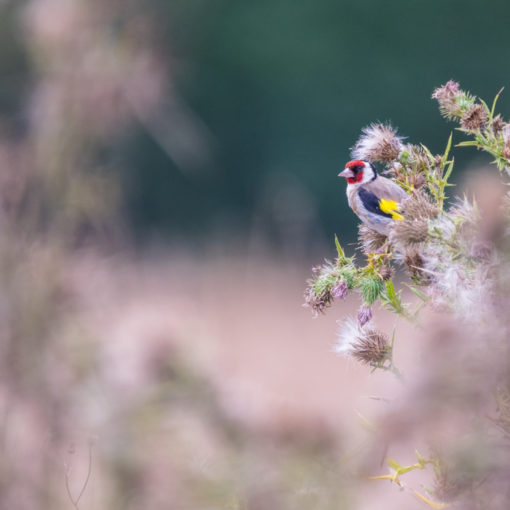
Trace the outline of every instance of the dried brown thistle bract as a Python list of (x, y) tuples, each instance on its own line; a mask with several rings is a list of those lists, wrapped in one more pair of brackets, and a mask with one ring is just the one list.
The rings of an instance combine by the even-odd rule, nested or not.
[(503, 144), (504, 144), (503, 149), (503, 155), (506, 159), (510, 159), (510, 124), (508, 123), (507, 122), (502, 130)]
[(420, 189), (424, 187), (426, 183), (426, 178), (424, 174), (420, 172), (421, 173), (416, 173), (409, 176), (409, 181), (408, 179), (409, 186), (410, 186), (415, 189)]
[(360, 362), (370, 365), (376, 365), (384, 361), (388, 357), (389, 351), (389, 344), (387, 336), (379, 330), (372, 330), (363, 331), (363, 334), (359, 335), (356, 342), (352, 346), (352, 356)]
[(310, 287), (305, 290), (304, 297), (305, 301), (304, 306), (311, 307), (314, 316), (325, 313), (326, 308), (330, 306), (333, 300), (333, 296), (332, 296), (330, 291), (327, 290), (319, 294), (315, 293), (314, 289)]
[(486, 127), (488, 123), (488, 114), (485, 108), (481, 104), (476, 104), (468, 110), (461, 120), (461, 126), (465, 129), (471, 131), (475, 131)]
[(423, 271), (424, 263), (424, 259), (417, 250), (409, 250), (405, 253), (404, 260), (404, 264), (412, 277), (421, 278), (427, 277)]
[(394, 270), (392, 266), (388, 265), (383, 265), (379, 270), (379, 274), (383, 281), (386, 281), (391, 279), (394, 275)]
[(499, 114), (492, 120), (492, 124), (491, 122), (493, 132), (497, 135), (498, 134), (502, 131), (505, 126), (505, 122), (502, 119), (500, 114)]

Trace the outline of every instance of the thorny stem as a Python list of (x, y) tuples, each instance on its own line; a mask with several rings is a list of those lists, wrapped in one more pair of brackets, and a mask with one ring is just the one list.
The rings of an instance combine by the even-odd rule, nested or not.
[(428, 465), (437, 466), (437, 461), (432, 459), (425, 459), (416, 449), (415, 453), (417, 458), (417, 462), (408, 466), (403, 466), (395, 460), (391, 458), (387, 458), (386, 461), (387, 464), (394, 473), (369, 477), (370, 480), (388, 480), (398, 485), (402, 489), (410, 490), (415, 496), (430, 507), (436, 510), (441, 510), (450, 507), (451, 505), (447, 503), (434, 501), (413, 489), (408, 489), (405, 483), (401, 480), (401, 476), (409, 472), (416, 470), (426, 470)]
[(397, 378), (399, 381), (403, 383), (404, 381), (404, 377), (401, 371), (392, 363), (390, 367), (389, 366), (389, 371), (393, 373)]
[[(392, 176), (392, 180), (410, 195), (409, 202), (403, 202), (402, 229), (393, 226), (389, 236), (392, 246), (366, 226), (360, 232), (360, 244), (368, 258), (365, 267), (356, 267), (354, 257), (347, 258), (336, 235), (335, 240), (338, 255), (335, 267), (330, 263), (317, 280), (322, 284), (315, 287), (328, 299), (318, 303), (324, 308), (339, 297), (340, 293), (328, 294), (341, 276), (345, 291), (341, 299), (352, 289), (361, 292), (363, 306), (372, 306), (377, 300), (389, 311), (412, 322), (416, 320), (422, 307), (429, 303), (444, 303), (453, 310), (455, 305), (461, 303), (454, 294), (461, 291), (455, 278), (446, 290), (444, 280), (448, 269), (460, 270), (457, 281), (468, 282), (463, 286), (469, 291), (478, 291), (475, 256), (471, 254), (470, 246), (477, 239), (469, 233), (472, 228), (480, 229), (480, 216), (475, 203), (466, 199), (461, 204), (445, 210), (446, 188), (454, 185), (448, 182), (454, 167), (454, 159), (450, 154), (453, 136), (450, 134), (444, 153), (434, 156), (425, 145), (402, 145), (402, 139), (393, 133), (392, 143), (400, 148), (398, 155), (389, 157), (377, 148), (383, 146), (378, 133), (385, 129), (385, 135), (391, 137), (386, 127), (379, 125), (366, 130), (355, 148), (359, 151), (365, 146), (371, 147), (364, 158), (360, 153), (357, 159), (387, 163), (386, 173)], [(460, 89), (458, 84), (452, 81), (435, 91), (433, 97), (439, 101), (442, 115), (461, 124), (458, 130), (470, 137), (455, 147), (474, 147), (491, 155), (500, 172), (510, 173), (510, 123), (495, 115), (495, 107), (502, 90), (496, 95), (491, 108), (482, 100)], [(408, 472), (433, 466), (436, 472), (440, 460), (426, 459), (416, 451), (417, 462), (404, 467), (392, 459), (386, 459), (391, 473), (370, 478), (374, 480), (389, 480), (416, 497), (431, 508), (439, 510), (451, 507), (448, 503), (435, 501), (415, 490), (407, 488), (401, 477)], [(408, 271), (413, 284), (406, 284), (421, 301), (415, 311), (401, 301), (401, 291), (396, 292), (392, 277), (391, 264), (393, 257), (393, 249)], [(393, 362), (394, 330), (391, 345), (385, 342), (386, 353), (375, 361), (369, 363), (372, 372), (379, 369), (392, 373), (403, 384), (404, 376)], [(499, 419), (488, 417), (508, 438), (508, 426)], [(426, 293), (418, 288), (428, 285), (431, 291)], [(472, 308), (466, 307), (465, 317), (469, 317)], [(419, 222), (425, 220), (427, 228), (421, 229)], [(486, 280), (486, 272), (482, 272), (481, 277)]]
[(380, 369), (389, 372), (393, 373), (400, 382), (403, 383), (405, 379), (402, 373), (394, 364), (392, 360), (391, 359), (390, 364), (384, 365), (386, 364), (382, 364), (374, 366), (371, 372), (372, 374), (376, 369)]
[[(381, 142), (377, 137), (383, 132), (399, 150), (390, 162), (386, 154), (376, 154), (372, 148), (367, 160), (385, 162), (394, 182), (406, 190), (412, 196), (417, 192), (423, 196), (423, 201), (430, 201), (431, 214), (425, 209), (424, 214), (430, 214), (429, 219), (438, 218), (421, 242), (404, 238), (399, 241), (403, 246), (395, 245), (390, 250), (388, 241), (378, 250), (382, 239), (365, 232), (360, 237), (367, 259), (365, 267), (356, 267), (353, 257), (347, 257), (336, 235), (335, 240), (337, 255), (335, 263), (327, 262), (310, 282), (307, 294), (307, 303), (315, 313), (322, 312), (336, 299), (344, 299), (348, 291), (357, 290), (361, 295), (363, 305), (370, 307), (377, 301), (393, 313), (413, 323), (417, 321), (419, 312), (431, 299), (417, 288), (430, 282), (415, 275), (433, 275), (436, 279), (440, 277), (441, 268), (461, 257), (458, 233), (467, 218), (455, 216), (454, 209), (445, 212), (446, 188), (453, 185), (449, 181), (454, 168), (454, 159), (451, 154), (453, 133), (449, 136), (443, 155), (435, 155), (424, 145), (402, 145), (402, 139), (386, 126), (377, 126), (365, 131), (362, 138), (373, 137), (370, 147), (379, 147)], [(501, 90), (497, 94), (490, 108), (480, 99), (462, 90), (452, 81), (434, 93), (433, 97), (439, 101), (442, 114), (449, 120), (457, 120), (460, 124), (459, 130), (471, 138), (455, 146), (474, 146), (486, 151), (494, 157), (500, 171), (504, 169), (510, 172), (510, 123), (506, 123), (498, 116), (497, 128), (495, 122), (495, 109)], [(420, 298), (421, 302), (414, 311), (402, 302), (401, 291), (396, 291), (391, 276), (391, 264), (393, 257), (393, 249), (398, 249), (415, 285), (408, 285), (414, 294)], [(447, 256), (445, 260), (431, 267), (420, 263), (430, 246), (432, 252), (440, 248)], [(400, 381), (403, 377), (399, 370), (387, 360), (372, 367), (393, 372)], [(444, 236), (443, 222), (455, 221), (453, 234), (447, 228)], [(423, 248), (424, 252), (417, 251), (418, 263), (414, 263), (412, 252)], [(473, 122), (472, 111), (479, 112), (478, 121)], [(405, 258), (407, 248), (411, 255)], [(407, 214), (404, 207), (404, 222)]]

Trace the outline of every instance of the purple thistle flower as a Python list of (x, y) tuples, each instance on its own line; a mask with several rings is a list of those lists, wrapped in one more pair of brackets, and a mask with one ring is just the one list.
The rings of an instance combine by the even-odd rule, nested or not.
[(474, 99), (471, 95), (460, 89), (460, 87), (458, 83), (451, 80), (444, 85), (436, 89), (432, 95), (432, 98), (438, 101), (441, 114), (449, 120), (461, 118), (467, 110), (473, 106)]
[(366, 324), (371, 320), (373, 316), (371, 307), (364, 305), (362, 305), (358, 311), (358, 316), (357, 316), (360, 326), (362, 327)]
[(332, 297), (336, 299), (345, 299), (348, 293), (349, 288), (345, 280), (341, 280), (332, 288), (331, 293)]
[(445, 97), (449, 97), (457, 95), (461, 93), (460, 87), (459, 83), (452, 80), (449, 80), (446, 84), (436, 89), (432, 95), (432, 98), (439, 100)]

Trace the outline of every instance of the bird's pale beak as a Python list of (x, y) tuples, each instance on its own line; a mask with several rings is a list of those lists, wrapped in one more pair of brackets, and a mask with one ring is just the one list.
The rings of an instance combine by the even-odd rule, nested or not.
[(354, 178), (355, 176), (354, 172), (349, 168), (345, 168), (343, 171), (338, 174), (339, 177), (350, 178)]

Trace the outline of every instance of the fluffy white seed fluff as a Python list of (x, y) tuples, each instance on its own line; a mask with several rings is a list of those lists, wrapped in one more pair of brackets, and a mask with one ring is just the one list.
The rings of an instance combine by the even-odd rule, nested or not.
[(357, 320), (352, 317), (348, 317), (339, 327), (337, 335), (337, 342), (333, 350), (338, 354), (348, 357), (352, 357), (356, 345), (359, 341), (359, 338), (362, 333), (361, 329)]

